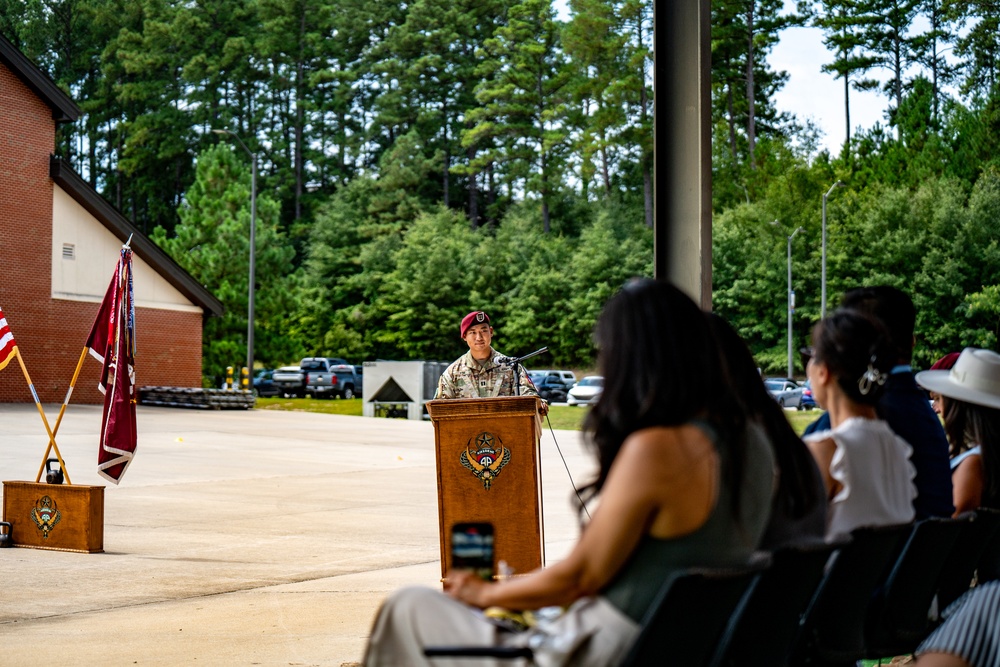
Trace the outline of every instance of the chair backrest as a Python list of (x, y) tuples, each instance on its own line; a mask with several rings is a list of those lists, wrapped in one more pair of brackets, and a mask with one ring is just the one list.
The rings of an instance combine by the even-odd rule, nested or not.
[(642, 624), (641, 630), (628, 655), (620, 665), (631, 667), (661, 666), (667, 662), (688, 667), (699, 667), (708, 664), (731, 615), (755, 576), (769, 566), (770, 558), (767, 554), (756, 554), (749, 564), (740, 567), (713, 569), (702, 568), (686, 570), (668, 580), (662, 587)]
[(886, 526), (857, 528), (851, 534), (851, 541), (836, 551), (818, 588), (803, 617), (793, 648), (791, 663), (797, 665), (805, 665), (823, 662), (847, 662), (859, 659), (864, 652), (864, 620), (872, 594), (882, 581), (900, 546), (912, 528), (912, 524), (895, 524)]
[(823, 577), (826, 565), (834, 551), (849, 542), (849, 537), (829, 541), (817, 540), (792, 544), (779, 548), (773, 553), (771, 566), (756, 577), (730, 619), (728, 626), (711, 662), (713, 667), (733, 667), (767, 665), (771, 667), (782, 667), (787, 664), (793, 641), (798, 631), (800, 619)]
[[(994, 580), (1000, 579), (1000, 530), (995, 530), (987, 541), (977, 565), (977, 580), (979, 584)], [(998, 511), (994, 509), (981, 508), (976, 511), (987, 514), (994, 514)]]
[(942, 611), (970, 588), (977, 566), (989, 543), (1000, 527), (1000, 510), (981, 508), (969, 513), (971, 519), (958, 536), (940, 577), (938, 588), (938, 609)]
[(969, 523), (971, 517), (958, 518), (929, 518), (916, 523), (903, 549), (887, 576), (883, 586), (877, 591), (870, 604), (865, 623), (866, 657), (878, 657), (900, 655), (913, 652), (926, 633), (930, 623), (929, 610), (938, 588), (939, 577), (952, 552), (956, 539)]

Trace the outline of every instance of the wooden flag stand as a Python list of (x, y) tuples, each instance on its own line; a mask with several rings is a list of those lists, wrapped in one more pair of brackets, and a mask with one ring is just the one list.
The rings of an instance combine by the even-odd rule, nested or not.
[[(60, 424), (86, 354), (85, 347), (56, 423), (55, 430), (51, 429), (19, 351), (15, 346), (15, 353), (49, 437), (48, 444), (35, 482), (3, 481), (3, 521), (10, 523), (10, 540), (13, 546), (31, 548), (93, 553), (103, 551), (104, 507), (104, 486), (73, 485), (55, 439)], [(39, 483), (49, 455), (54, 451), (67, 484)]]
[(544, 560), (538, 414), (539, 401), (535, 396), (468, 399), (436, 400), (426, 403), (435, 431), (442, 577), (452, 565), (452, 531), (457, 524), (488, 523), (493, 525), (494, 566), (504, 560), (516, 575), (541, 567)]

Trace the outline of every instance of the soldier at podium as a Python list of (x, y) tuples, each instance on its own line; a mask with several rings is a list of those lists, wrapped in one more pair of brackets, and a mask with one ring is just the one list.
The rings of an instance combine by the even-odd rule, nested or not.
[[(514, 396), (514, 365), (507, 362), (507, 358), (492, 348), (492, 336), (494, 332), (487, 314), (482, 311), (473, 311), (461, 320), (461, 337), (469, 347), (469, 351), (449, 366), (440, 378), (434, 399), (482, 398), (504, 396)], [(538, 393), (523, 367), (518, 364), (520, 396), (538, 396)], [(541, 398), (540, 414), (545, 415), (548, 410), (548, 403)]]

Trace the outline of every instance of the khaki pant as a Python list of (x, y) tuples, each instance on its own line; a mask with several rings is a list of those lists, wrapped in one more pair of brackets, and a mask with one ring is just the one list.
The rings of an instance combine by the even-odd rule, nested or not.
[[(423, 587), (408, 587), (393, 593), (383, 605), (375, 621), (365, 656), (367, 667), (398, 667), (440, 665), (450, 667), (519, 667), (529, 664), (550, 667), (567, 665), (588, 666), (616, 665), (620, 662), (638, 633), (639, 626), (601, 597), (579, 599), (556, 620), (528, 631), (517, 633), (504, 630), (486, 618), (477, 610), (457, 601), (438, 591)], [(424, 646), (530, 646), (535, 652), (534, 664), (524, 660), (492, 660), (481, 658), (449, 658), (437, 660), (425, 658), (422, 653)]]

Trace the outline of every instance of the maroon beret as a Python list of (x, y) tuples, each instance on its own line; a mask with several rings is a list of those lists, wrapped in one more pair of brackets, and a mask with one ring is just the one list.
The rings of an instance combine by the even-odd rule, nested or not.
[(489, 324), (491, 319), (482, 311), (474, 311), (465, 316), (462, 320), (461, 325), (461, 337), (464, 338), (469, 328), (475, 325), (484, 323)]
[(952, 368), (960, 355), (957, 351), (946, 355), (938, 360), (931, 366), (931, 370), (948, 370)]

